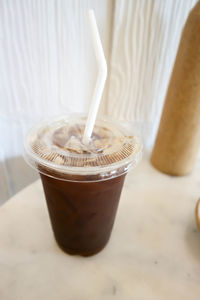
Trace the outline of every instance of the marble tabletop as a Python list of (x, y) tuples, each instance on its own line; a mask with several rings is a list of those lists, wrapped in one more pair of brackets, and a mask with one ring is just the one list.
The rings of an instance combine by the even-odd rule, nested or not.
[(200, 234), (197, 230), (194, 218), (195, 203), (200, 195), (200, 162), (198, 162), (193, 173), (189, 176), (181, 177), (170, 177), (159, 172), (152, 167), (147, 159), (143, 159), (139, 166), (130, 172), (126, 179), (113, 232), (109, 243), (103, 251), (96, 255), (88, 258), (67, 255), (59, 249), (53, 237), (40, 181), (35, 182), (16, 195), (0, 208), (0, 300), (38, 300), (42, 299), (55, 300), (111, 299), (130, 300), (173, 299), (177, 300), (200, 299)]

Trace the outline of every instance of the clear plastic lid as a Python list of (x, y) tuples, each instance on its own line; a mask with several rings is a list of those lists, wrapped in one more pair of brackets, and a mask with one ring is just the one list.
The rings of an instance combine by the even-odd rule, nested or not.
[(41, 173), (48, 176), (64, 180), (75, 181), (96, 181), (103, 180), (119, 176), (127, 172), (129, 168), (137, 163), (140, 158), (142, 150), (142, 146), (140, 141), (137, 137), (129, 135), (117, 122), (112, 122), (105, 118), (97, 120), (93, 132), (89, 145), (85, 145), (82, 141), (86, 120), (86, 116), (70, 115), (54, 119), (47, 122), (43, 122), (31, 129), (25, 139), (25, 159), (30, 165)]

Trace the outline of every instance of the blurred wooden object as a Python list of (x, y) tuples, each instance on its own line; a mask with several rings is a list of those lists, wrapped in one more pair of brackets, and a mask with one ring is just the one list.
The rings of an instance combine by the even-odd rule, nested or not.
[(200, 231), (200, 218), (199, 214), (200, 202), (200, 198), (199, 198), (196, 204), (195, 211), (195, 217), (198, 230)]
[(191, 172), (197, 156), (200, 144), (200, 1), (199, 1), (192, 10), (188, 18), (183, 31), (176, 59), (168, 90), (158, 133), (151, 159), (152, 164), (161, 171), (173, 175), (184, 175)]

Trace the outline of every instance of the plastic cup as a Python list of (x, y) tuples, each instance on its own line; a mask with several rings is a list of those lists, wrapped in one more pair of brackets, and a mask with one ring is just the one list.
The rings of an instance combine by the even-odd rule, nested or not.
[(55, 238), (58, 244), (66, 253), (87, 256), (95, 254), (104, 248), (108, 241), (112, 230), (125, 177), (129, 169), (137, 164), (141, 156), (142, 148), (141, 144), (137, 137), (130, 136), (117, 122), (111, 122), (105, 119), (97, 120), (93, 133), (90, 144), (84, 145), (81, 140), (87, 118), (75, 115), (62, 117), (38, 124), (27, 135), (25, 141), (25, 159), (31, 166), (39, 171), (43, 186), (51, 223)]

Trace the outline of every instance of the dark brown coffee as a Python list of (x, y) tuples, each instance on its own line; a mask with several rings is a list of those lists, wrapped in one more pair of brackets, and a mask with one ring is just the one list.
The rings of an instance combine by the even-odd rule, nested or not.
[(42, 180), (51, 222), (55, 237), (60, 247), (67, 253), (87, 256), (95, 254), (101, 250), (105, 246), (109, 239), (114, 222), (119, 200), (125, 177), (131, 166), (135, 166), (139, 160), (141, 155), (142, 146), (138, 138), (131, 135), (116, 122), (111, 122), (108, 120), (96, 120), (91, 139), (85, 144), (83, 138), (86, 121), (86, 117), (70, 116), (70, 115), (39, 124), (33, 128), (27, 136), (25, 142), (25, 150), (27, 162), (34, 168), (38, 170)]
[(105, 246), (109, 239), (112, 230), (119, 201), (121, 192), (126, 174), (111, 179), (95, 182), (74, 182), (57, 179), (41, 174), (40, 175), (42, 180), (48, 208), (52, 226), (57, 243), (64, 251), (70, 254), (78, 254), (84, 256), (89, 256), (97, 253)]

